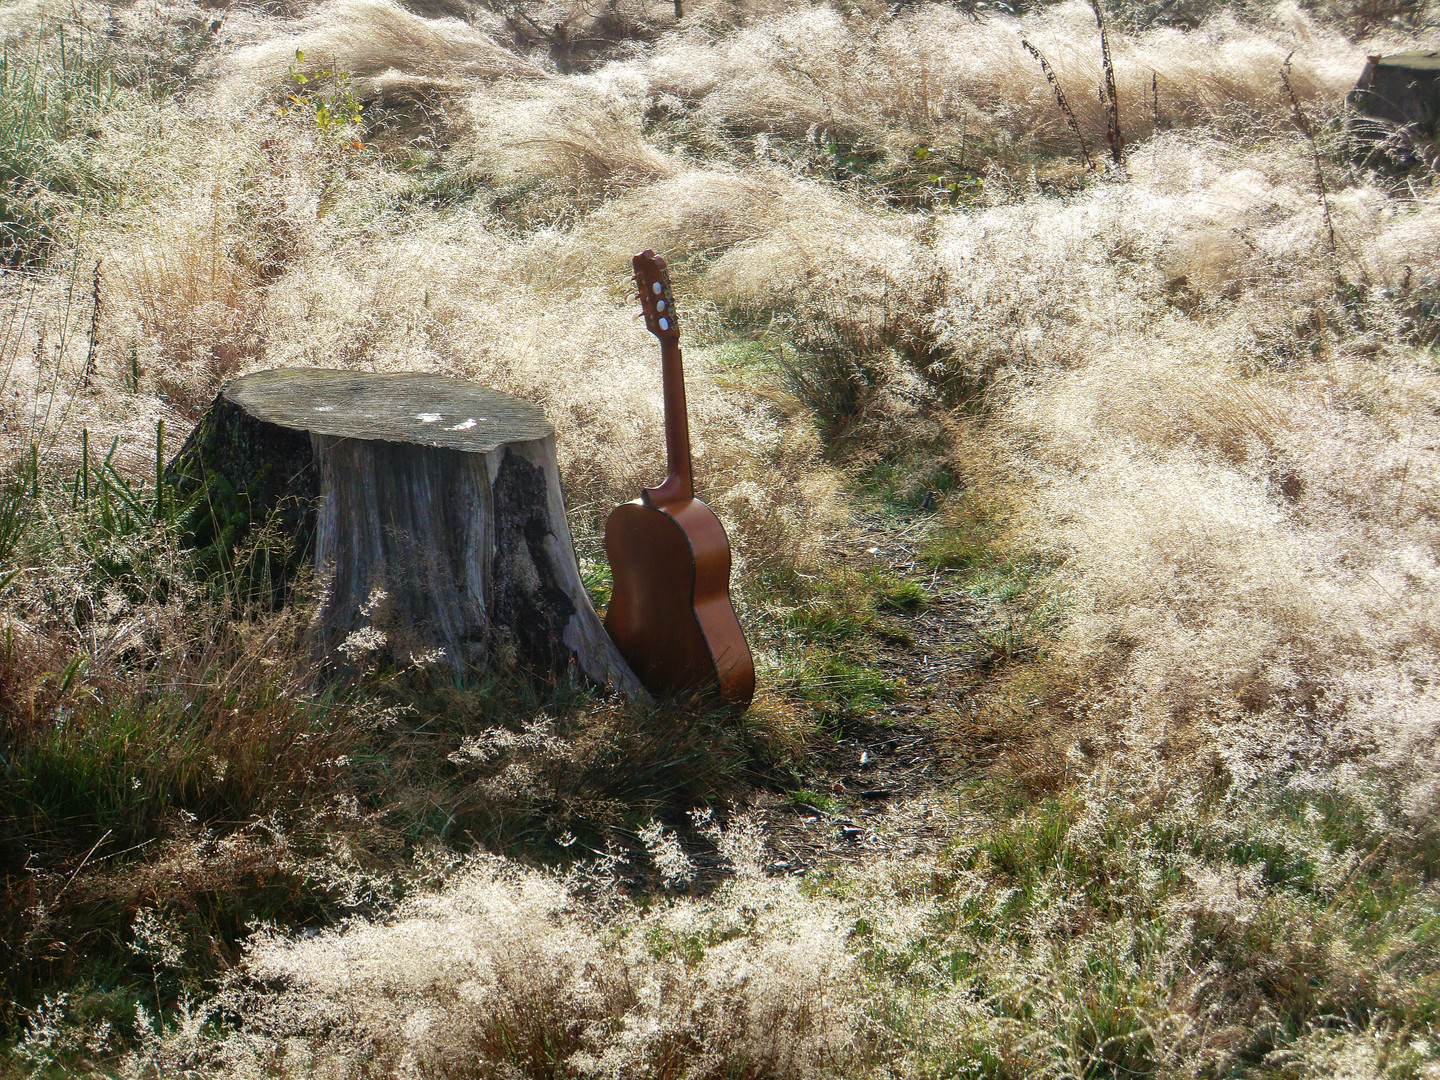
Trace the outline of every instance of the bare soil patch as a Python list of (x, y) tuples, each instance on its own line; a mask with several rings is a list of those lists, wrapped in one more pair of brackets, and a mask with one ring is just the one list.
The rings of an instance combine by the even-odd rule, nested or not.
[(920, 555), (921, 541), (934, 518), (920, 517), (906, 523), (872, 525), (836, 544), (832, 553), (843, 563), (859, 567), (871, 562), (903, 581), (917, 583), (924, 589), (924, 605), (914, 612), (896, 611), (881, 615), (866, 660), (899, 688), (898, 701), (872, 715), (843, 717), (833, 742), (816, 750), (802, 779), (807, 793), (757, 789), (745, 805), (763, 821), (774, 857), (769, 873), (801, 875), (882, 855), (918, 855), (941, 850), (970, 810), (961, 791), (977, 781), (1011, 774), (1007, 751), (1021, 751), (1027, 739), (1017, 723), (999, 723), (982, 707), (987, 692), (1010, 677), (1015, 666), (1026, 663), (1026, 653), (1002, 657), (985, 638), (997, 616), (967, 590), (965, 573), (928, 567)]

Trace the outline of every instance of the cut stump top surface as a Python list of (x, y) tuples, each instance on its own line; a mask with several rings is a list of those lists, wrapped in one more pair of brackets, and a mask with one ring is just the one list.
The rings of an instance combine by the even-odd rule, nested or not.
[(502, 445), (549, 437), (554, 430), (539, 406), (462, 379), (422, 373), (367, 373), (326, 369), (289, 368), (255, 372), (227, 382), (221, 391), (225, 398), (255, 419), (294, 430), (335, 437), (413, 444), (487, 454)]

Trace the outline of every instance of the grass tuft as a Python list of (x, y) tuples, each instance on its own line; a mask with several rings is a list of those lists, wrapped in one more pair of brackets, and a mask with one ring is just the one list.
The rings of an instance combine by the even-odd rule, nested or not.
[(80, 24), (46, 20), (28, 37), (0, 43), (0, 262), (13, 267), (44, 263), (54, 245), (66, 238), (61, 230), (90, 202), (99, 209), (114, 190), (115, 182), (87, 151), (87, 143), (107, 112), (115, 107), (121, 90), (104, 38)]

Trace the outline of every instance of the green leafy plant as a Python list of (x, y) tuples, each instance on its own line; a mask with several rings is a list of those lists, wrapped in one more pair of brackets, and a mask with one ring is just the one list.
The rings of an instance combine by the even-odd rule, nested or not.
[(582, 580), (595, 606), (602, 610), (608, 607), (613, 591), (613, 579), (608, 563), (595, 560), (582, 562), (581, 571)]
[(364, 106), (356, 95), (351, 75), (332, 64), (330, 68), (321, 68), (307, 73), (301, 68), (305, 54), (298, 48), (288, 74), (295, 84), (295, 89), (286, 94), (286, 102), (277, 112), (281, 118), (298, 115), (312, 120), (319, 134), (327, 140), (351, 150), (364, 150), (362, 115)]
[(963, 148), (959, 157), (947, 150), (924, 143), (917, 143), (910, 151), (908, 166), (905, 173), (911, 187), (917, 172), (921, 183), (919, 197), (929, 205), (970, 206), (982, 199), (985, 191), (984, 178), (964, 169)]

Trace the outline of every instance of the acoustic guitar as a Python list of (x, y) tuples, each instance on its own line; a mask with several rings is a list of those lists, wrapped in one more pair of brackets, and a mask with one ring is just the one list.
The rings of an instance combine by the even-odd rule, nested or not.
[(727, 536), (718, 518), (693, 492), (690, 446), (677, 314), (664, 259), (648, 249), (632, 259), (646, 326), (660, 341), (668, 475), (659, 486), (643, 489), (639, 498), (616, 508), (607, 521), (605, 543), (613, 578), (613, 591), (604, 626), (640, 681), (656, 696), (697, 695), (743, 710), (750, 704), (754, 689), (754, 663), (728, 594), (731, 555)]

